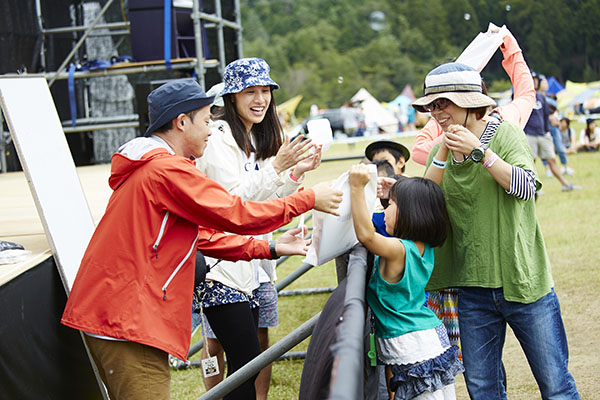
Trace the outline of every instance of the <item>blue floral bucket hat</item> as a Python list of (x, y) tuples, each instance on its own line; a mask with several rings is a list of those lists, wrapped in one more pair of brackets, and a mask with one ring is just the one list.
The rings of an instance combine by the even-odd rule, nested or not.
[(257, 58), (242, 58), (229, 63), (226, 67), (224, 73), (224, 79), (225, 87), (220, 94), (221, 97), (227, 94), (238, 93), (251, 86), (271, 86), (274, 90), (279, 88), (278, 84), (270, 78), (270, 67), (263, 59)]

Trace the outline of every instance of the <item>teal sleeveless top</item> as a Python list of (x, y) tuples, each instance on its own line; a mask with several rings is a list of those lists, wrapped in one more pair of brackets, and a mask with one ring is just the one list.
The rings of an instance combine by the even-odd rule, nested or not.
[(391, 338), (415, 331), (430, 329), (440, 326), (441, 322), (432, 311), (425, 306), (425, 287), (433, 270), (434, 262), (434, 252), (432, 247), (426, 244), (423, 256), (421, 256), (417, 247), (413, 241), (402, 239), (398, 239), (403, 243), (406, 253), (404, 275), (400, 281), (392, 284), (385, 281), (381, 276), (379, 268), (379, 256), (376, 257), (372, 274), (367, 287), (367, 302), (375, 317), (375, 335), (381, 338)]

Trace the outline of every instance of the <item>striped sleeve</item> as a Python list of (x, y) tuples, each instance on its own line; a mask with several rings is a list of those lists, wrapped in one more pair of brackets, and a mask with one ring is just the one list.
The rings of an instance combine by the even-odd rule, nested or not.
[(535, 192), (536, 188), (535, 176), (534, 172), (518, 167), (512, 165), (510, 188), (507, 192), (507, 194), (512, 195), (519, 199), (524, 200), (529, 200), (534, 197)]

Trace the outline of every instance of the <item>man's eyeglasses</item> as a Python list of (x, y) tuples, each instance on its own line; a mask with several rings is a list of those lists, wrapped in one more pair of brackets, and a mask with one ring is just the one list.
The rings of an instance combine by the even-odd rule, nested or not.
[(442, 110), (446, 108), (449, 104), (450, 100), (444, 98), (440, 98), (428, 104), (423, 106), (423, 107), (427, 112), (431, 112), (437, 110)]

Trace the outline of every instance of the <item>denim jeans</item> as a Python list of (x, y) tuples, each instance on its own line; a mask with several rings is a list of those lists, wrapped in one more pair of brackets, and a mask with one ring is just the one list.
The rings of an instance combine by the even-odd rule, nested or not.
[[(567, 166), (567, 157), (566, 150), (564, 144), (562, 140), (562, 135), (558, 127), (552, 125), (550, 130), (555, 150), (559, 157), (560, 161), (563, 166)], [(547, 162), (544, 160), (541, 160), (546, 167)]]
[(459, 323), (466, 383), (471, 399), (507, 399), (503, 380), (501, 364), (506, 332), (506, 323), (510, 325), (524, 352), (539, 388), (543, 399), (580, 399), (574, 380), (568, 369), (568, 347), (558, 300), (553, 288), (550, 293), (533, 303), (525, 304), (504, 300), (502, 288), (494, 289), (465, 287), (459, 289), (458, 302)]

